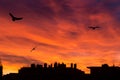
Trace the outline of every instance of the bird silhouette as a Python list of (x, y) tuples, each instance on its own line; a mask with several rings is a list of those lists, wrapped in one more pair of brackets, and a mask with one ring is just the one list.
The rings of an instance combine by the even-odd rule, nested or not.
[(35, 47), (31, 49), (31, 52), (35, 50), (37, 48)]
[(34, 51), (35, 49), (36, 51), (37, 46), (36, 46), (32, 48), (30, 52)]
[(21, 20), (24, 18), (20, 17), (19, 18), (14, 16), (12, 13), (9, 13), (10, 17), (11, 15), (12, 21)]
[(94, 30), (101, 27), (97, 26), (89, 26), (91, 27), (87, 27), (89, 28), (93, 30)]

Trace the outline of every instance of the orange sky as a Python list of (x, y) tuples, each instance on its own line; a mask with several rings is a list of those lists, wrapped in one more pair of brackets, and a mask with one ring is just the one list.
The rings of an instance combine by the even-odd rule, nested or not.
[[(10, 73), (13, 72), (17, 72), (20, 67), (29, 65), (32, 63), (38, 63), (42, 64), (45, 62), (49, 63), (48, 64), (56, 62), (63, 62), (67, 64), (67, 66), (70, 66), (70, 63), (77, 63), (79, 69), (83, 70), (87, 72), (88, 72), (87, 66), (99, 66), (104, 63), (111, 65), (115, 64), (115, 65), (119, 66), (120, 57), (120, 27), (119, 29), (120, 21), (120, 1), (118, 0), (26, 0), (22, 1), (22, 0), (18, 1), (14, 0), (11, 1), (7, 0), (0, 0), (0, 52), (0, 56), (2, 60), (2, 64), (4, 68), (4, 74)], [(10, 15), (9, 17), (9, 12), (13, 13), (14, 15), (19, 17), (19, 16), (24, 18), (22, 19), (24, 20), (12, 22)], [(88, 26), (100, 26), (101, 28), (94, 30), (89, 29)], [(31, 52), (30, 51), (34, 46), (38, 45), (35, 51)]]

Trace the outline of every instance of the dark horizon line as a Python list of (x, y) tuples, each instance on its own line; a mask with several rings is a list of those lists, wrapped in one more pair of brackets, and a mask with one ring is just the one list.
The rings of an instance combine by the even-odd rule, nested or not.
[[(49, 68), (51, 66), (51, 68), (55, 68), (55, 63), (57, 63), (59, 67), (59, 65), (64, 64), (65, 65), (65, 68), (71, 68), (71, 65), (74, 67), (74, 66), (76, 66), (76, 69), (81, 70), (81, 71), (85, 72), (86, 74), (90, 74), (90, 73), (86, 73), (86, 72), (78, 68), (77, 68), (77, 64), (76, 63), (73, 64), (73, 63), (70, 63), (70, 66), (68, 67), (68, 66), (66, 66), (66, 64), (64, 64), (63, 62), (62, 63), (59, 62), (54, 62), (54, 64), (51, 63), (51, 64), (48, 65), (47, 63), (44, 63), (44, 64), (32, 63), (29, 66), (22, 66), (22, 67), (20, 67), (18, 70), (22, 68), (31, 68), (33, 64), (36, 67), (39, 65), (42, 66), (43, 69), (45, 67), (45, 65), (47, 65), (46, 68)], [(109, 67), (120, 67), (120, 66), (117, 66), (114, 64), (112, 66), (110, 66), (107, 64), (104, 63), (104, 64), (101, 64), (101, 66), (91, 66), (91, 67), (103, 67), (105, 65)], [(10, 72), (10, 73), (3, 74), (3, 77), (4, 75), (11, 74), (11, 73), (17, 73), (17, 72)], [(85, 67), (89, 69), (90, 67)], [(3, 67), (2, 64), (1, 65)], [(52, 65), (52, 66), (51, 65)]]

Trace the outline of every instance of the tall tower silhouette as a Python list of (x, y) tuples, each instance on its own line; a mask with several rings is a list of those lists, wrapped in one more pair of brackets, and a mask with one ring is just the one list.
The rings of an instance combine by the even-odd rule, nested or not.
[(2, 80), (3, 70), (3, 68), (2, 63), (0, 58), (0, 80)]

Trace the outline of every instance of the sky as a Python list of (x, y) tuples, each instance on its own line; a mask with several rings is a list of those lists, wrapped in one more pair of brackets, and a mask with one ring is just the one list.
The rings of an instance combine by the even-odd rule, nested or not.
[[(89, 72), (88, 66), (101, 66), (101, 64), (105, 64), (120, 66), (120, 25), (120, 0), (0, 0), (0, 56), (3, 67), (3, 74), (6, 74), (16, 72), (22, 67), (24, 66), (28, 66), (32, 63), (41, 64), (46, 63), (50, 64), (56, 62), (60, 62), (60, 63), (64, 62), (69, 67), (71, 62), (72, 63), (76, 63), (77, 64), (77, 68), (82, 70), (86, 72)], [(23, 17), (23, 20), (21, 20), (13, 22), (8, 14), (11, 13), (15, 16), (18, 17)], [(99, 26), (100, 28), (93, 30), (87, 27), (89, 27), (90, 26)], [(36, 47), (36, 50), (30, 52), (33, 47)]]

